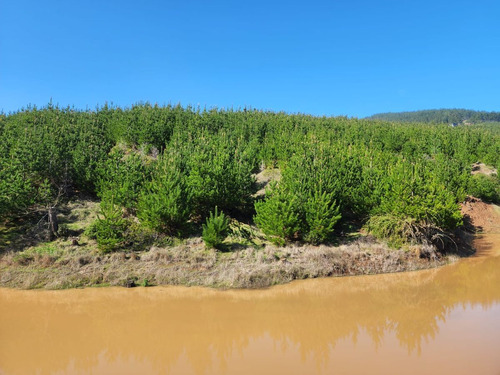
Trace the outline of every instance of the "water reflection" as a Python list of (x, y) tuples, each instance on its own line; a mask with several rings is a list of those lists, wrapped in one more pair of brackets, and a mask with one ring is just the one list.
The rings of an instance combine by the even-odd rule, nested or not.
[[(468, 371), (467, 367), (456, 361), (471, 361), (471, 355), (485, 356), (500, 345), (500, 278), (499, 235), (490, 235), (480, 244), (485, 254), (443, 268), (422, 272), (334, 279), (309, 280), (259, 291), (218, 291), (200, 288), (139, 288), (130, 290), (117, 288), (58, 291), (22, 291), (0, 290), (0, 373), (17, 374), (90, 373), (94, 374), (245, 373), (302, 373), (366, 373), (367, 368), (362, 366), (360, 355), (371, 373), (391, 373), (396, 363), (404, 360), (405, 373), (422, 373), (422, 363), (433, 363), (435, 373), (444, 371), (445, 359), (438, 358), (453, 352), (456, 369)], [(500, 360), (493, 356), (485, 359), (480, 372), (476, 364), (475, 373), (497, 374), (500, 370)], [(478, 350), (464, 344), (462, 354), (459, 340), (474, 342), (477, 337)]]

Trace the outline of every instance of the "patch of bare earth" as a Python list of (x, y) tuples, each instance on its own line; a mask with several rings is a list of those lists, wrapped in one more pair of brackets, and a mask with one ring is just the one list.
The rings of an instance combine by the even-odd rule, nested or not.
[(461, 208), (462, 215), (464, 216), (464, 221), (472, 227), (476, 232), (489, 233), (500, 233), (500, 207), (496, 205), (486, 203), (477, 198), (471, 197), (467, 197)]
[(487, 164), (481, 163), (475, 163), (472, 165), (472, 169), (471, 174), (475, 175), (476, 174), (480, 174), (487, 175), (489, 176), (493, 174), (497, 174), (497, 170), (495, 168), (485, 165)]
[(254, 197), (261, 197), (265, 195), (266, 189), (270, 183), (275, 181), (279, 182), (281, 178), (281, 173), (280, 169), (276, 168), (266, 168), (262, 165), (259, 172), (254, 175), (256, 182), (258, 186), (258, 191), (254, 195)]

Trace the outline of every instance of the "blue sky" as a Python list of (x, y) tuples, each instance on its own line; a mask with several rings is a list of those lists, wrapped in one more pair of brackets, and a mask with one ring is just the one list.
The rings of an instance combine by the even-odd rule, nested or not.
[(325, 1), (144, 1), (40, 1), (12, 0), (0, 2), (0, 107), (5, 113), (32, 104), (44, 107), (52, 97), (52, 103), (84, 109), (110, 102), (120, 106), (128, 106), (140, 101), (214, 107), (245, 107), (322, 115), (343, 115), (361, 117), (376, 113), (438, 108), (465, 108), (500, 112), (500, 1), (404, 1), (375, 0)]

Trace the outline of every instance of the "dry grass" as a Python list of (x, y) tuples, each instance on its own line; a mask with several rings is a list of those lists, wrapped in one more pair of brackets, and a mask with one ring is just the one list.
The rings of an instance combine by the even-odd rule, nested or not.
[(202, 243), (193, 243), (167, 248), (154, 247), (147, 251), (136, 253), (127, 253), (121, 252), (105, 255), (93, 254), (79, 247), (68, 248), (62, 253), (54, 255), (43, 254), (25, 257), (20, 261), (19, 254), (11, 253), (0, 259), (0, 285), (21, 288), (41, 288), (56, 289), (102, 285), (158, 285), (162, 284), (191, 286), (196, 285), (224, 288), (260, 288), (300, 279), (333, 276), (359, 275), (407, 271), (435, 267), (449, 262), (450, 258), (442, 258), (431, 261), (420, 257), (418, 251), (392, 250), (385, 245), (364, 237), (349, 244), (336, 247), (326, 246), (292, 246), (281, 248), (269, 246), (259, 249), (251, 247), (239, 251), (223, 253), (206, 249)]
[(485, 165), (487, 164), (481, 163), (475, 163), (472, 165), (472, 169), (471, 174), (475, 175), (476, 174), (481, 174), (489, 176), (495, 174), (497, 174), (497, 170), (494, 167), (490, 166)]
[(280, 169), (276, 168), (266, 168), (262, 164), (260, 171), (254, 176), (258, 187), (258, 191), (254, 195), (254, 197), (260, 197), (265, 195), (266, 189), (271, 182), (275, 181), (279, 182), (281, 178), (281, 173)]

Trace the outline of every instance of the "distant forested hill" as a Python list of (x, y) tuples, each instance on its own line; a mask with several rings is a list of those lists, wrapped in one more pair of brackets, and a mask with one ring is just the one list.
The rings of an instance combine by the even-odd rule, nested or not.
[(372, 115), (367, 119), (381, 120), (399, 122), (410, 122), (433, 123), (456, 123), (458, 124), (466, 122), (473, 123), (489, 122), (491, 121), (500, 122), (500, 112), (490, 112), (461, 109), (438, 109), (436, 110), (426, 110), (406, 112), (390, 113), (383, 113)]

